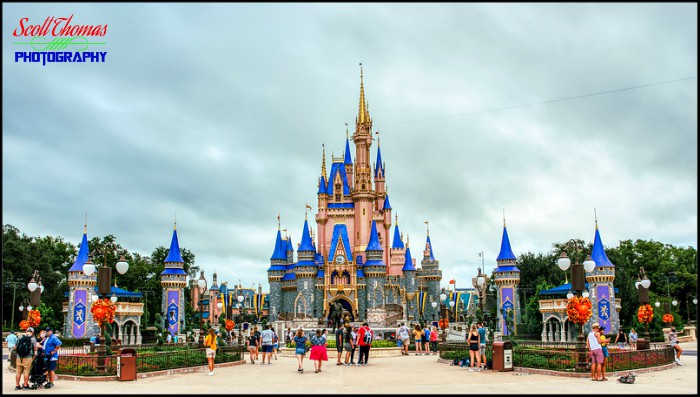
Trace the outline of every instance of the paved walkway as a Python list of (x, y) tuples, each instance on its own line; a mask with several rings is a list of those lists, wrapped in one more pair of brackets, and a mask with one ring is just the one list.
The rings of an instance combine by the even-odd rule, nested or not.
[[(437, 363), (436, 356), (404, 356), (373, 359), (370, 352), (369, 366), (359, 367), (335, 366), (335, 360), (324, 362), (323, 371), (317, 374), (313, 372), (313, 362), (304, 359), (304, 374), (297, 373), (296, 358), (280, 357), (270, 365), (248, 364), (216, 369), (214, 376), (208, 376), (208, 372), (200, 372), (152, 377), (130, 382), (92, 382), (57, 380), (55, 388), (38, 390), (14, 391), (14, 373), (9, 371), (9, 363), (4, 359), (3, 366), (2, 394), (34, 393), (41, 394), (95, 394), (96, 390), (101, 394), (329, 394), (345, 393), (358, 394), (582, 394), (590, 395), (611, 394), (698, 394), (697, 355), (682, 355), (682, 362), (686, 365), (667, 370), (639, 374), (635, 384), (621, 384), (611, 377), (609, 382), (595, 382), (581, 378), (571, 378), (543, 375), (527, 375), (515, 372), (469, 372), (464, 368)], [(696, 342), (681, 344), (685, 350), (696, 351)]]

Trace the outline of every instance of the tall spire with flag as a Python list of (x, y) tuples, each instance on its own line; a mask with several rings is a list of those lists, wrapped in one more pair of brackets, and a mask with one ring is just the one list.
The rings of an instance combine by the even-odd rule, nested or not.
[(164, 261), (165, 268), (161, 275), (162, 297), (162, 305), (161, 309), (162, 313), (166, 313), (166, 328), (171, 335), (175, 335), (181, 332), (181, 328), (185, 326), (185, 306), (184, 289), (186, 286), (186, 280), (187, 274), (184, 270), (184, 261), (181, 255), (178, 238), (176, 224), (174, 220), (174, 228), (168, 255)]

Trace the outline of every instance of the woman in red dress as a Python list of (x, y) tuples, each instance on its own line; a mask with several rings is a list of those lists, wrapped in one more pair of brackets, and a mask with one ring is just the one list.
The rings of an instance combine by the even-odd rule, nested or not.
[(321, 372), (322, 361), (328, 361), (326, 346), (326, 339), (322, 337), (322, 333), (321, 329), (316, 329), (316, 335), (312, 336), (310, 341), (311, 345), (310, 360), (314, 361), (315, 373)]

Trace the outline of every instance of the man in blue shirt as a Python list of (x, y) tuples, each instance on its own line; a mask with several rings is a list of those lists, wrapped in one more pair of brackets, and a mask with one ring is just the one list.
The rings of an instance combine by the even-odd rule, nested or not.
[(45, 327), (46, 335), (46, 340), (44, 344), (44, 351), (47, 356), (50, 357), (49, 362), (48, 369), (49, 377), (49, 381), (46, 385), (46, 389), (54, 386), (53, 382), (55, 378), (55, 370), (57, 365), (58, 357), (58, 351), (62, 343), (59, 338), (54, 335), (51, 327)]
[(426, 323), (424, 326), (424, 337), (423, 335), (424, 341), (424, 345), (425, 355), (429, 355), (430, 350), (429, 347), (430, 337), (430, 333), (431, 333), (429, 325)]
[(480, 343), (479, 350), (481, 358), (481, 368), (486, 369), (486, 353), (485, 355), (486, 349), (486, 329), (481, 322), (477, 322), (477, 330), (480, 336)]
[(18, 341), (18, 338), (13, 330), (11, 330), (9, 335), (7, 336), (5, 340), (7, 344), (7, 347), (9, 351), (8, 361), (10, 361), (11, 354), (15, 347)]

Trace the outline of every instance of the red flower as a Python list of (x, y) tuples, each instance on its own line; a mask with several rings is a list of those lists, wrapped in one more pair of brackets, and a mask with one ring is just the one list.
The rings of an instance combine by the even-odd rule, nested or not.
[(576, 324), (584, 324), (590, 319), (592, 312), (591, 310), (592, 304), (588, 297), (583, 297), (573, 296), (568, 302), (566, 311), (568, 317), (570, 321)]
[(639, 306), (637, 317), (638, 317), (638, 321), (643, 324), (647, 324), (651, 323), (652, 320), (654, 315), (651, 305), (647, 304), (644, 304)]
[(669, 324), (673, 322), (674, 320), (674, 316), (671, 314), (667, 313), (662, 316), (662, 319), (664, 323), (669, 323)]

